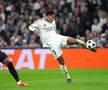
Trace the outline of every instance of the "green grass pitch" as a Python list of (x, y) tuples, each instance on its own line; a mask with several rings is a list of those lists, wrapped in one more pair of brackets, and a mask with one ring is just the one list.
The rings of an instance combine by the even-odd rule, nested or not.
[(63, 74), (60, 70), (54, 70), (50, 69), (52, 70), (18, 70), (18, 72), (20, 76), (21, 79), (26, 82), (30, 84), (30, 86), (26, 87), (21, 87), (17, 86), (15, 81), (12, 77), (8, 72), (8, 70), (0, 70), (0, 90), (108, 90), (108, 69), (69, 69), (69, 72), (72, 78), (72, 82), (73, 81), (71, 84), (67, 84), (66, 81), (66, 80)]

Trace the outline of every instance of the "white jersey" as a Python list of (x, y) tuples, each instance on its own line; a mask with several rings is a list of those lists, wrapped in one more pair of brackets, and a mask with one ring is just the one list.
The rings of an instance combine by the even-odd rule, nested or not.
[(43, 45), (43, 47), (50, 47), (50, 43), (52, 43), (56, 40), (53, 39), (56, 39), (58, 34), (56, 32), (56, 26), (55, 21), (54, 19), (52, 23), (48, 22), (43, 18), (36, 20), (34, 23), (29, 26), (29, 29), (32, 31), (36, 30), (36, 27), (39, 31), (39, 35), (42, 41)]
[(39, 35), (42, 41), (43, 45), (43, 47), (50, 47), (50, 49), (54, 56), (56, 58), (60, 57), (62, 53), (61, 47), (62, 47), (67, 45), (67, 41), (68, 37), (60, 35), (56, 33), (56, 25), (54, 20), (52, 23), (50, 23), (45, 20), (44, 19), (44, 18), (41, 19), (39, 19), (34, 22), (34, 23), (29, 26), (29, 28), (32, 32), (33, 31), (37, 29), (39, 30)]

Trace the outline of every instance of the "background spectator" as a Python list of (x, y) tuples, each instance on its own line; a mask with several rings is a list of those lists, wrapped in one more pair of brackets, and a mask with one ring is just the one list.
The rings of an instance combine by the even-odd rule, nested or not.
[[(57, 33), (67, 36), (75, 37), (76, 38), (86, 41), (90, 39), (94, 40), (98, 45), (96, 46), (101, 47), (108, 47), (108, 14), (107, 16), (108, 10), (108, 0), (0, 0), (0, 47), (27, 47), (25, 48), (30, 47), (40, 48), (42, 45), (39, 36), (28, 30), (28, 26), (36, 20), (44, 16), (46, 11), (49, 10), (55, 10), (53, 11), (57, 14), (56, 15)], [(73, 46), (76, 47), (78, 46)]]

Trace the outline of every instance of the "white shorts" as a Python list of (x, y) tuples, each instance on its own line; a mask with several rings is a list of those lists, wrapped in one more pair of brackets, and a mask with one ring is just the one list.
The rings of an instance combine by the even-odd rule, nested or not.
[(50, 49), (53, 54), (55, 58), (56, 59), (61, 56), (62, 52), (61, 47), (63, 47), (67, 46), (67, 41), (68, 37), (67, 36), (57, 35), (57, 36), (54, 40), (53, 38), (53, 43), (50, 44)]

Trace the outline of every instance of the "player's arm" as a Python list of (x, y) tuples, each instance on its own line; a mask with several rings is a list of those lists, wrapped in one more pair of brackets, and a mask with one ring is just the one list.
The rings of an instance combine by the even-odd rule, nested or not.
[(34, 22), (34, 23), (29, 26), (29, 30), (32, 31), (37, 35), (39, 35), (39, 31), (38, 24)]

